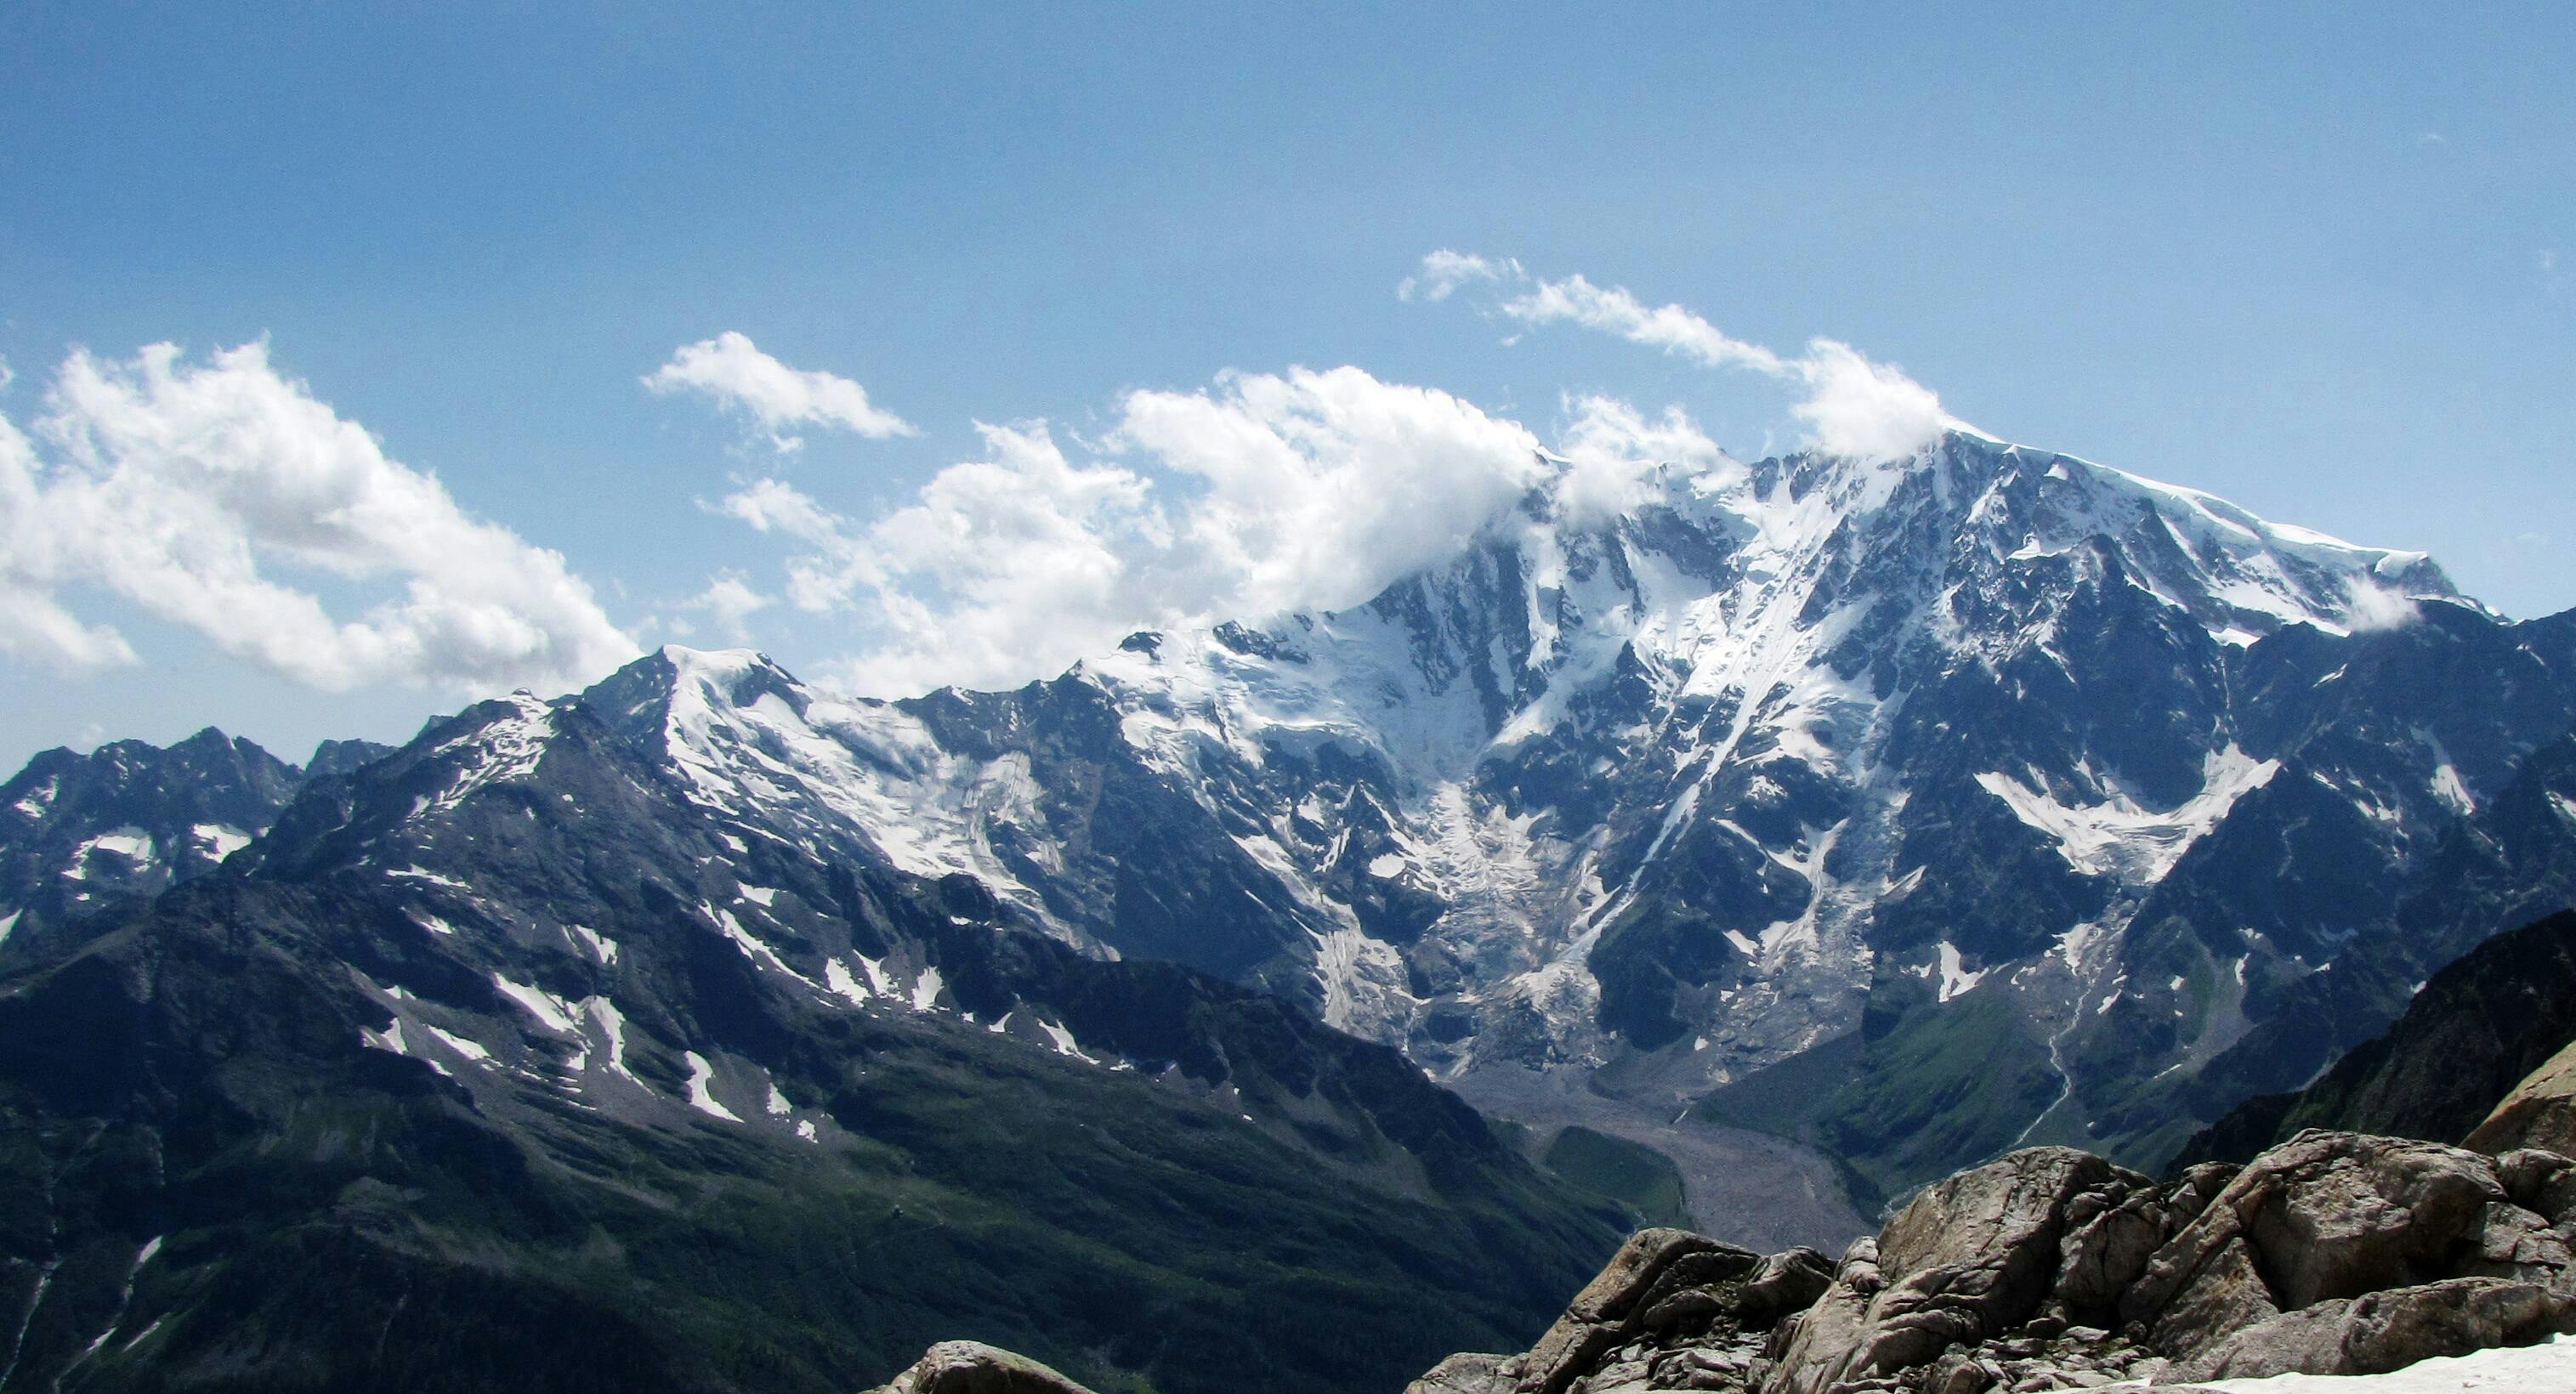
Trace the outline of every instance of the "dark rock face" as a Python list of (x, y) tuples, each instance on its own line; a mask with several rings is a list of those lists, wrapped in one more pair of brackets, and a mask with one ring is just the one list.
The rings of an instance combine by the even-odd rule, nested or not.
[[(2239, 1168), (2208, 1164), (2160, 1183), (2067, 1148), (2030, 1149), (1947, 1179), (1918, 1195), (1877, 1237), (1856, 1242), (1827, 1281), (1814, 1256), (1777, 1256), (1748, 1271), (1801, 1268), (1815, 1278), (1786, 1295), (1766, 1333), (1747, 1306), (1692, 1296), (1685, 1269), (1726, 1251), (1674, 1230), (1640, 1233), (1526, 1356), (1455, 1356), (1417, 1382), (1410, 1394), (1611, 1394), (1664, 1389), (1715, 1389), (1757, 1394), (1955, 1394), (2080, 1387), (2151, 1377), (2162, 1387), (2201, 1378), (2382, 1373), (2425, 1359), (2576, 1332), (2576, 1269), (2568, 1246), (2576, 1209), (2576, 1164), (2550, 1153), (2517, 1152), (2501, 1163), (2461, 1149), (2400, 1139), (2311, 1131)], [(1663, 1307), (1716, 1317), (1703, 1326), (1659, 1325), (1652, 1314)], [(1750, 1258), (1728, 1255), (1720, 1267), (1746, 1270)]]
[[(2257, 1096), (2242, 1103), (2184, 1147), (2177, 1165), (2209, 1160), (2243, 1161), (2310, 1127), (2456, 1142), (2468, 1136), (2507, 1095), (2576, 1037), (2576, 913), (2558, 913), (2495, 936), (2432, 975), (2387, 1032), (2353, 1049), (2324, 1074), (2296, 1093)], [(2479, 1151), (2506, 1151), (2522, 1142), (2501, 1139)], [(2576, 1149), (2575, 1138), (2531, 1145)]]
[(139, 741), (113, 741), (84, 756), (60, 747), (40, 754), (0, 787), (0, 953), (21, 957), (54, 928), (126, 915), (155, 894), (209, 872), (271, 824), (300, 786), (304, 774), (255, 745), (209, 728), (165, 749)]

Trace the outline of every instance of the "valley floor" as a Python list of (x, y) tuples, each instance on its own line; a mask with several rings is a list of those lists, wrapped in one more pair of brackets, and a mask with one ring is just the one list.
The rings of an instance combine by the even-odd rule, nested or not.
[(1682, 1173), (1686, 1202), (1699, 1232), (1766, 1253), (1802, 1244), (1833, 1255), (1876, 1226), (1855, 1208), (1832, 1163), (1817, 1151), (1778, 1137), (1694, 1120), (1676, 1121), (1681, 1107), (1612, 1098), (1590, 1090), (1585, 1074), (1573, 1069), (1545, 1071), (1509, 1066), (1477, 1071), (1445, 1083), (1480, 1111), (1535, 1127), (1583, 1126), (1648, 1146), (1672, 1160)]

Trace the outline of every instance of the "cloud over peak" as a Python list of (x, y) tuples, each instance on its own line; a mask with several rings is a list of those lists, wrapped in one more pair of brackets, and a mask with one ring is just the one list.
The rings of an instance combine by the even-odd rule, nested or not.
[(871, 403), (864, 388), (855, 381), (826, 372), (794, 369), (759, 349), (747, 335), (728, 330), (715, 337), (678, 347), (670, 360), (640, 382), (653, 393), (694, 392), (714, 400), (722, 409), (748, 417), (780, 453), (801, 449), (803, 438), (787, 433), (796, 426), (841, 429), (872, 439), (916, 435), (916, 428), (898, 416)]
[(807, 612), (865, 611), (874, 622), (869, 643), (838, 677), (861, 691), (896, 695), (944, 683), (1007, 684), (1061, 669), (1137, 629), (1362, 602), (1404, 574), (1456, 554), (1484, 524), (1546, 475), (1534, 435), (1437, 390), (1383, 382), (1352, 366), (1321, 371), (1221, 375), (1208, 391), (1134, 391), (1122, 399), (1113, 431), (1083, 458), (1071, 456), (1044, 422), (979, 426), (985, 457), (943, 469), (907, 505), (866, 523), (837, 514), (780, 479), (755, 480), (720, 502), (719, 511), (797, 544), (787, 564), (787, 598)]
[(1417, 274), (1398, 285), (1400, 298), (1438, 301), (1467, 286), (1486, 285), (1496, 293), (1486, 310), (1527, 327), (1571, 324), (1676, 355), (1714, 369), (1748, 371), (1804, 389), (1790, 411), (1807, 426), (1808, 444), (1827, 453), (1869, 460), (1901, 459), (1929, 444), (1957, 422), (1941, 409), (1937, 395), (1892, 365), (1871, 361), (1847, 344), (1823, 337), (1811, 339), (1802, 355), (1793, 357), (1729, 335), (1702, 316), (1675, 303), (1651, 307), (1623, 287), (1600, 287), (1578, 273), (1554, 280), (1530, 276), (1516, 260), (1487, 258), (1444, 249), (1425, 255)]

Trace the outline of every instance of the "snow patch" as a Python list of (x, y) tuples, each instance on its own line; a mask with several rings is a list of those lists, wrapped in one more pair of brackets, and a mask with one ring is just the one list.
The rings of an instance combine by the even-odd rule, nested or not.
[(2264, 786), (2280, 768), (2277, 760), (2256, 761), (2232, 744), (2205, 757), (2202, 791), (2174, 808), (2160, 811), (2139, 805), (2111, 779), (2097, 778), (2106, 796), (2094, 803), (2068, 805), (2004, 772), (1978, 774), (1977, 783), (2005, 803), (2023, 823), (2053, 838), (2063, 859), (2080, 872), (2098, 876), (2116, 876), (2133, 885), (2159, 881), (2188, 848), (2217, 824), (2244, 794)]
[(1954, 944), (1945, 940), (1938, 945), (1938, 965), (1940, 981), (1938, 1000), (1945, 1003), (1977, 986), (1992, 969), (1972, 971), (1964, 970), (1962, 956)]
[[(2218, 1394), (2463, 1394), (2463, 1390), (2496, 1394), (2562, 1394), (2576, 1390), (2576, 1339), (2560, 1334), (2536, 1346), (2484, 1348), (2464, 1356), (2429, 1358), (2394, 1371), (2375, 1375), (2327, 1376), (2296, 1374), (2195, 1382), (2190, 1388)], [(2157, 1387), (2143, 1381), (2104, 1385), (2103, 1394), (2119, 1391), (2144, 1391)]]
[(492, 977), (496, 989), (522, 1007), (550, 1030), (562, 1034), (577, 1034), (574, 1019), (576, 1009), (563, 999), (534, 986), (518, 983), (496, 972)]
[(844, 962), (838, 959), (827, 959), (825, 963), (825, 983), (829, 991), (846, 999), (854, 1005), (863, 1005), (871, 995), (868, 989), (859, 983)]
[(1037, 1027), (1047, 1038), (1058, 1053), (1074, 1058), (1089, 1060), (1087, 1054), (1080, 1049), (1072, 1033), (1064, 1026), (1039, 1018)]
[(424, 1029), (453, 1052), (470, 1061), (479, 1064), (488, 1064), (491, 1059), (491, 1052), (479, 1043), (470, 1039), (424, 1023)]
[(407, 866), (402, 868), (388, 868), (383, 872), (388, 877), (416, 880), (462, 892), (471, 892), (471, 886), (457, 879), (416, 867)]
[(691, 1072), (687, 1085), (689, 1106), (709, 1116), (725, 1121), (739, 1123), (743, 1120), (715, 1099), (709, 1089), (715, 1073), (707, 1059), (695, 1051), (688, 1051), (683, 1054)]
[(229, 825), (200, 823), (190, 829), (194, 838), (204, 848), (207, 859), (220, 863), (235, 852), (248, 845), (252, 839), (251, 835)]
[(565, 927), (568, 935), (582, 945), (604, 966), (613, 966), (619, 953), (616, 940), (579, 925), (569, 925)]

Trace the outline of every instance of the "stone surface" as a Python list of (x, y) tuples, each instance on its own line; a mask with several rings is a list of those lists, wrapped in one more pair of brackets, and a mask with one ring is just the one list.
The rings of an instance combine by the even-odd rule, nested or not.
[(2385, 1373), (2433, 1356), (2456, 1356), (2487, 1347), (2530, 1344), (2575, 1326), (2576, 1301), (2535, 1283), (2470, 1277), (2322, 1302), (2240, 1330), (2175, 1369), (2176, 1378), (2191, 1380), (2262, 1377), (2281, 1374), (2354, 1375)]
[(2439, 1144), (2312, 1130), (2243, 1166), (2197, 1165), (2160, 1184), (2069, 1148), (2025, 1149), (1921, 1192), (1878, 1236), (1855, 1241), (1830, 1271), (1820, 1255), (1799, 1249), (1765, 1258), (1671, 1230), (1635, 1236), (1519, 1367), (1490, 1356), (1456, 1357), (1415, 1388), (1420, 1394), (1613, 1394), (1684, 1388), (1758, 1394), (1981, 1394), (2300, 1373), (2355, 1375), (2576, 1330), (2576, 1264), (2561, 1217), (2576, 1206), (2576, 1162), (2530, 1148), (2496, 1159)]
[(2492, 1155), (2520, 1148), (2544, 1149), (2564, 1155), (2576, 1154), (2576, 1043), (2572, 1043), (2524, 1078), (2464, 1140), (2465, 1147)]
[(2060, 1242), (2080, 1198), (2083, 1212), (2098, 1219), (2135, 1191), (2152, 1187), (2148, 1179), (2071, 1148), (2038, 1148), (2015, 1153), (1995, 1163), (1953, 1176), (1921, 1193), (1886, 1229), (1878, 1242), (1875, 1275), (1888, 1285), (1860, 1308), (1827, 1295), (1788, 1344), (1775, 1387), (1785, 1394), (1819, 1394), (1850, 1378), (1889, 1374), (1926, 1364), (1954, 1345), (1969, 1345), (2027, 1321), (2046, 1302), (2063, 1261)]
[(950, 1341), (932, 1346), (922, 1358), (874, 1394), (1093, 1394), (1088, 1389), (1044, 1365), (1022, 1356), (973, 1341)]
[(1744, 1253), (1709, 1238), (1678, 1229), (1660, 1228), (1640, 1231), (1626, 1241), (1599, 1275), (1586, 1285), (1525, 1358), (1515, 1386), (1526, 1394), (1560, 1394), (1579, 1376), (1594, 1367), (1602, 1356), (1619, 1345), (1624, 1331), (1640, 1323), (1627, 1319), (1645, 1315), (1642, 1300), (1656, 1281), (1677, 1260), (1725, 1251)]
[[(2124, 1320), (2156, 1320), (2159, 1344), (2172, 1353), (2195, 1349), (2225, 1332), (2209, 1323), (2259, 1308), (2258, 1295), (2281, 1311), (2458, 1274), (2460, 1259), (2478, 1255), (2493, 1205), (2510, 1203), (2489, 1159), (2433, 1143), (2312, 1130), (2264, 1154), (2238, 1174), (2197, 1218), (2158, 1253), (2120, 1303)], [(2246, 1287), (2249, 1270), (2263, 1291)]]
[(1458, 1353), (1450, 1356), (1407, 1386), (1405, 1394), (1506, 1394), (1514, 1387), (1521, 1357), (1487, 1353)]

